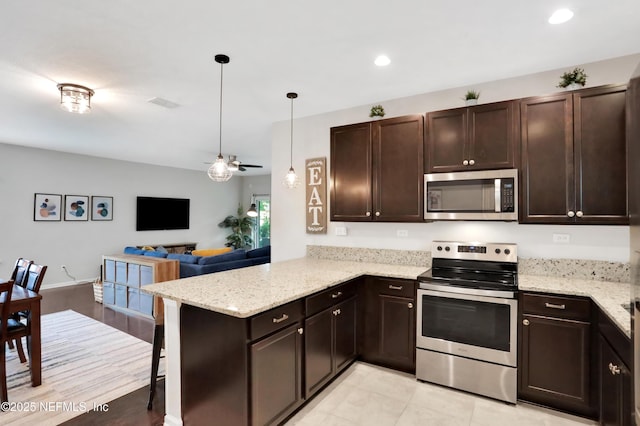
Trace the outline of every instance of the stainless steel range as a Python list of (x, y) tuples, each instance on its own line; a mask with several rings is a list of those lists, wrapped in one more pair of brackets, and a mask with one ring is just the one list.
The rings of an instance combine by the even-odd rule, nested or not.
[(432, 268), (419, 277), (417, 329), (416, 374), (418, 379), (483, 395), (512, 403), (516, 403), (517, 391), (517, 259), (517, 245), (505, 243), (474, 243), (434, 241), (432, 245)]

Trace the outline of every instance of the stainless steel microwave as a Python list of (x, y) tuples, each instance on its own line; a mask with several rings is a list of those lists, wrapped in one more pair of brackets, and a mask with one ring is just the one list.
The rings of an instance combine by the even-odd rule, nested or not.
[(517, 169), (494, 170), (424, 174), (424, 219), (429, 220), (477, 220), (518, 221), (518, 173)]

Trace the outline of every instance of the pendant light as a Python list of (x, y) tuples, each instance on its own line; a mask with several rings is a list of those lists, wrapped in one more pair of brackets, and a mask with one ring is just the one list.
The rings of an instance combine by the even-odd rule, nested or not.
[(257, 217), (258, 215), (256, 203), (252, 203), (249, 209), (246, 214), (247, 216), (252, 217)]
[(299, 179), (292, 165), (293, 149), (293, 100), (297, 98), (297, 93), (291, 92), (286, 94), (287, 98), (291, 99), (291, 106), (290, 135), (290, 166), (289, 170), (284, 179), (283, 184), (287, 187), (291, 189), (296, 188), (299, 183)]
[(219, 130), (219, 153), (215, 162), (209, 167), (208, 172), (209, 178), (216, 182), (226, 182), (232, 177), (232, 173), (229, 169), (227, 163), (222, 155), (222, 107), (223, 105), (222, 101), (223, 97), (222, 95), (223, 83), (223, 66), (231, 61), (227, 55), (221, 54), (217, 54), (215, 57), (215, 61), (221, 65), (220, 80), (220, 100), (219, 119), (220, 123)]

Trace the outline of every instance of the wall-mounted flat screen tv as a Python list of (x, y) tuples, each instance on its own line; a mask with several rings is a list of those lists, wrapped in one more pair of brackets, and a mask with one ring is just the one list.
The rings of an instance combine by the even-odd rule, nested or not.
[(189, 229), (190, 207), (190, 200), (177, 198), (164, 198), (137, 196), (136, 224), (136, 231)]

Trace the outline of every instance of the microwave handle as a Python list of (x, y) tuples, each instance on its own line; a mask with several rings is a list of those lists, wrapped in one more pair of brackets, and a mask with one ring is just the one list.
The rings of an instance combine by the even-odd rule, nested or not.
[(495, 197), (494, 210), (495, 212), (500, 213), (502, 210), (502, 206), (501, 199), (502, 191), (501, 180), (502, 179), (499, 178), (495, 179), (494, 195)]

